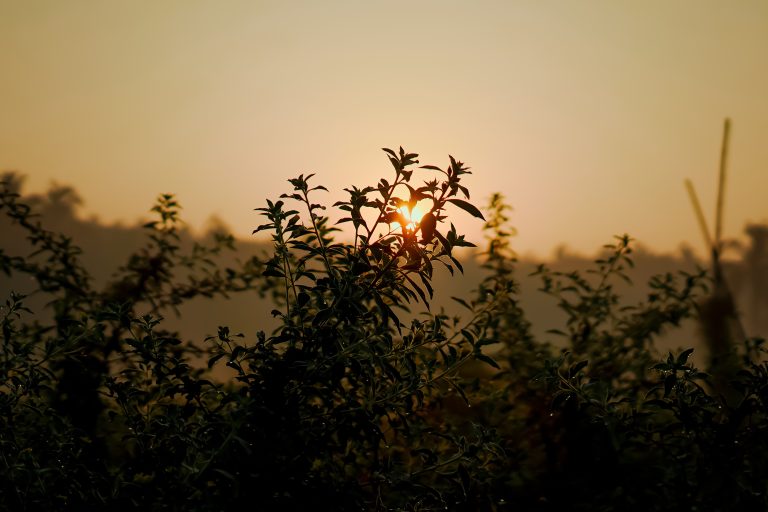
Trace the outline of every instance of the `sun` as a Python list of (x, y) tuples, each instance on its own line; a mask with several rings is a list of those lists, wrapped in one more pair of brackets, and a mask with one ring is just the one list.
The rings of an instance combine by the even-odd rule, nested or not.
[(409, 209), (408, 205), (403, 205), (398, 210), (405, 218), (408, 222), (406, 226), (405, 225), (406, 229), (411, 231), (417, 228), (424, 214), (422, 210), (419, 205), (415, 205), (412, 209)]
[[(406, 222), (406, 224), (402, 227), (407, 231), (415, 231), (418, 227), (424, 215), (430, 211), (430, 205), (431, 201), (427, 200), (418, 201), (411, 209), (406, 202), (398, 208), (398, 212), (402, 215)], [(401, 223), (395, 222), (393, 224), (399, 227)]]

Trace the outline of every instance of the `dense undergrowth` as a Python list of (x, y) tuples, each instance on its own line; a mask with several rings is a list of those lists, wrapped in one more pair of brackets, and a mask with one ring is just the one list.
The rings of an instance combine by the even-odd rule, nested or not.
[[(9, 510), (169, 509), (174, 510), (278, 510), (765, 510), (768, 469), (768, 367), (763, 362), (762, 340), (745, 340), (733, 350), (739, 361), (724, 389), (691, 364), (691, 349), (663, 356), (654, 349), (654, 338), (696, 314), (708, 282), (704, 273), (659, 276), (651, 280), (645, 303), (625, 305), (613, 288), (631, 264), (631, 239), (619, 236), (587, 275), (539, 269), (542, 292), (552, 296), (568, 320), (550, 333), (565, 340), (566, 351), (534, 337), (518, 301), (506, 207), (496, 195), (486, 211), (485, 279), (471, 295), (455, 298), (467, 312), (458, 318), (429, 310), (435, 266), (462, 271), (453, 249), (470, 245), (447, 220), (457, 208), (483, 219), (462, 182), (468, 168), (452, 158), (446, 169), (418, 165), (417, 155), (386, 150), (395, 174), (371, 187), (347, 189), (349, 199), (333, 205), (354, 232), (353, 242), (338, 242), (311, 175), (290, 180), (293, 191), (259, 209), (275, 249), (269, 256), (247, 260), (236, 268), (219, 268), (216, 256), (235, 247), (229, 235), (183, 252), (178, 243), (178, 203), (165, 194), (153, 208), (158, 220), (147, 225), (147, 247), (129, 257), (106, 289), (94, 289), (74, 241), (45, 229), (8, 183), (0, 193), (0, 210), (27, 233), (33, 254), (0, 254), (0, 271), (32, 278), (54, 314), (50, 323), (24, 306), (26, 297), (10, 293), (0, 314), (2, 345), (0, 361), (0, 507)], [(271, 296), (280, 328), (248, 337), (221, 326), (213, 339), (186, 341), (163, 327), (162, 317), (191, 299), (243, 292)], [(408, 219), (408, 211), (417, 203), (430, 205), (419, 223)], [(226, 365), (229, 379), (212, 379), (211, 370)]]

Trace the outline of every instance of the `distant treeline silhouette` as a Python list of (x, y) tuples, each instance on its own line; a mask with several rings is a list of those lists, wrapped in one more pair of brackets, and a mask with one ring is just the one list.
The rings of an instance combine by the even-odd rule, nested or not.
[[(83, 250), (81, 257), (98, 286), (107, 286), (116, 267), (127, 263), (121, 259), (141, 247), (145, 236), (140, 221), (132, 225), (102, 223), (97, 217), (84, 218), (80, 213), (83, 203), (75, 187), (53, 184), (45, 194), (23, 194), (24, 175), (6, 173), (4, 178), (10, 182), (36, 210), (49, 228), (72, 237)], [(745, 246), (731, 241), (729, 256), (724, 265), (726, 275), (736, 295), (739, 311), (751, 336), (768, 336), (768, 315), (761, 312), (768, 310), (768, 225), (750, 224), (745, 227), (749, 242)], [(228, 299), (196, 299), (184, 305), (177, 316), (167, 318), (168, 325), (178, 329), (183, 336), (198, 336), (202, 333), (214, 334), (219, 323), (246, 330), (253, 328), (254, 323), (261, 329), (268, 330), (278, 325), (269, 313), (272, 308), (269, 300), (252, 293), (233, 295)], [(549, 259), (543, 261), (521, 258), (517, 263), (517, 278), (520, 282), (521, 301), (538, 335), (544, 335), (547, 329), (561, 320), (562, 315), (550, 297), (538, 292), (538, 280), (527, 277), (543, 262), (556, 271), (584, 271), (591, 267), (594, 255), (578, 254), (561, 245)], [(636, 286), (623, 286), (621, 293), (628, 305), (643, 300), (647, 292), (644, 284), (652, 276), (682, 269), (691, 271), (708, 263), (697, 258), (691, 250), (682, 245), (678, 254), (658, 254), (640, 245), (632, 255), (636, 265), (628, 274)], [(462, 295), (474, 288), (481, 279), (481, 267), (474, 251), (466, 250), (458, 254), (464, 265), (464, 275), (451, 276), (445, 271), (436, 272), (433, 285), (436, 291), (432, 304), (433, 309), (443, 308), (450, 313), (458, 312), (458, 305), (449, 297)], [(224, 266), (233, 265), (237, 260), (266, 254), (270, 247), (265, 241), (236, 239), (237, 252), (221, 254), (219, 262)], [(183, 227), (180, 231), (180, 244), (189, 249), (196, 241), (210, 241), (218, 233), (228, 233), (228, 228), (224, 221), (213, 216), (202, 234)], [(19, 254), (28, 246), (22, 232), (10, 225), (7, 219), (0, 217), (0, 249)], [(0, 275), (0, 294), (10, 289), (24, 290), (25, 284)], [(683, 327), (693, 345), (698, 346), (698, 336), (690, 320)], [(678, 334), (675, 341), (662, 339), (661, 348), (672, 348), (681, 339)]]

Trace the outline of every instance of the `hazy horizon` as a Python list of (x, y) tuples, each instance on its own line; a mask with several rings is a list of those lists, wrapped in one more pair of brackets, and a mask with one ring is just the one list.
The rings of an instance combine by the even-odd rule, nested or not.
[[(110, 3), (0, 0), (0, 66), (6, 79), (0, 82), (0, 170), (15, 170), (28, 176), (28, 192), (44, 192), (52, 181), (75, 187), (84, 199), (84, 215), (129, 224), (146, 215), (158, 193), (174, 193), (185, 208), (182, 216), (198, 231), (212, 214), (220, 218), (245, 240), (260, 220), (253, 209), (289, 190), (287, 179), (308, 171), (332, 191), (322, 202), (339, 200), (344, 186), (373, 184), (391, 171), (381, 148), (398, 146), (420, 153), (422, 163), (444, 166), (450, 154), (469, 164), (475, 174), (466, 180), (474, 203), (483, 205), (492, 192), (503, 192), (512, 206), (518, 252), (546, 257), (560, 245), (589, 255), (616, 234), (628, 233), (654, 252), (676, 252), (683, 242), (702, 252), (701, 236), (682, 184), (685, 178), (693, 179), (711, 225), (723, 118), (733, 119), (724, 231), (727, 238), (740, 236), (745, 222), (768, 222), (765, 194), (768, 189), (768, 66), (768, 3), (758, 1), (720, 2), (515, 2), (350, 2), (152, 2)], [(473, 240), (480, 240), (480, 222), (458, 213), (454, 223)]]

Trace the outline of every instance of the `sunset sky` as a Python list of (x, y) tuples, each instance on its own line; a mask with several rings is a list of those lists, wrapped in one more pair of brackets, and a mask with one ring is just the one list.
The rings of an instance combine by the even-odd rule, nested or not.
[[(362, 1), (162, 1), (0, 0), (0, 170), (15, 170), (28, 175), (27, 191), (44, 191), (52, 181), (75, 186), (85, 200), (84, 214), (127, 223), (146, 216), (158, 192), (174, 192), (184, 206), (184, 218), (199, 229), (212, 213), (224, 219), (238, 235), (246, 238), (260, 221), (253, 209), (290, 188), (286, 179), (312, 171), (332, 192), (327, 201), (339, 200), (342, 187), (372, 184), (391, 172), (381, 147), (400, 147), (420, 153), (422, 163), (445, 165), (450, 153), (473, 168), (467, 181), (473, 200), (483, 205), (493, 191), (502, 192), (513, 206), (519, 252), (546, 255), (559, 243), (587, 253), (624, 231), (655, 250), (674, 251), (684, 240), (701, 249), (701, 239), (682, 181), (693, 179), (708, 215), (713, 213), (723, 118), (734, 120), (724, 233), (736, 237), (747, 221), (768, 221), (768, 3), (764, 1)], [(480, 223), (457, 212), (456, 225), (477, 241)]]

